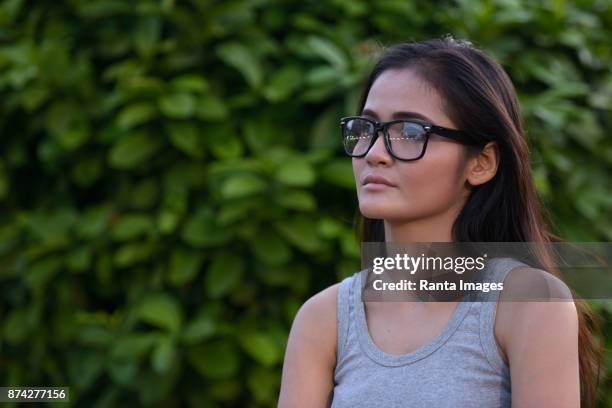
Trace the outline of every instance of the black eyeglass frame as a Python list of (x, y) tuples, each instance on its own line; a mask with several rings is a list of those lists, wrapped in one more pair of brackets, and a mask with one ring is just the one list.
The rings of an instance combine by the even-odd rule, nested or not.
[[(385, 145), (389, 154), (394, 158), (401, 161), (412, 161), (417, 160), (423, 157), (425, 153), (429, 139), (429, 136), (433, 133), (467, 145), (473, 145), (480, 146), (481, 144), (477, 142), (465, 131), (443, 127), (431, 123), (416, 119), (399, 119), (386, 122), (378, 122), (369, 118), (361, 116), (349, 116), (340, 118), (343, 146), (345, 151), (349, 156), (357, 158), (364, 157), (369, 151), (378, 138), (380, 129), (383, 131)], [(396, 123), (402, 122), (408, 122), (422, 126), (425, 131), (425, 139), (422, 150), (419, 156), (414, 158), (408, 159), (400, 158), (393, 153), (389, 139), (388, 127)], [(374, 135), (371, 140), (369, 145), (363, 154), (354, 155), (348, 152), (344, 143), (345, 126), (348, 121), (353, 119), (358, 119), (365, 120), (373, 124), (374, 128)]]

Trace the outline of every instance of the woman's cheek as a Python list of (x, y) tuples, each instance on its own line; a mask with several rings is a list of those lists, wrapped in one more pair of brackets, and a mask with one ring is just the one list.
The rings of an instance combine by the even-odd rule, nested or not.
[(362, 172), (363, 166), (357, 159), (353, 158), (352, 161), (352, 165), (354, 178), (355, 180), (355, 184), (358, 189), (359, 186), (359, 181), (363, 176), (362, 177)]
[(399, 178), (400, 182), (396, 196), (398, 199), (394, 206), (402, 209), (407, 217), (423, 217), (435, 214), (443, 211), (452, 206), (455, 199), (456, 186), (454, 184), (456, 178), (454, 173), (455, 169), (447, 163), (443, 165), (438, 162), (430, 166), (429, 163), (423, 162), (423, 166), (415, 166), (402, 172)]

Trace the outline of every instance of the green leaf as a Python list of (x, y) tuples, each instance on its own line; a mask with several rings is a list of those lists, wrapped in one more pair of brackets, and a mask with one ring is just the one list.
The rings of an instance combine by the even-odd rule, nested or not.
[(110, 351), (110, 357), (113, 359), (123, 360), (127, 359), (130, 360), (138, 360), (144, 357), (154, 345), (159, 335), (155, 333), (131, 333), (127, 335), (119, 337), (115, 340)]
[(298, 65), (291, 64), (284, 66), (273, 74), (267, 86), (263, 91), (264, 96), (271, 102), (276, 102), (287, 99), (294, 91), (300, 87), (303, 81), (303, 72)]
[(322, 155), (329, 154), (328, 152), (333, 150), (341, 146), (341, 140), (338, 128), (338, 121), (339, 113), (337, 107), (333, 106), (332, 108), (328, 109), (322, 114), (317, 117), (314, 123), (311, 131), (310, 146), (313, 152), (322, 152)]
[(135, 314), (136, 318), (151, 325), (166, 329), (172, 332), (177, 332), (181, 326), (183, 317), (181, 308), (176, 299), (165, 293), (155, 293), (146, 296), (138, 305)]
[(243, 274), (245, 267), (244, 261), (240, 258), (229, 252), (222, 252), (215, 256), (206, 274), (205, 285), (207, 294), (212, 297), (220, 297), (231, 291), (239, 282)]
[(8, 312), (3, 319), (2, 323), (3, 329), (2, 331), (4, 340), (10, 344), (16, 344), (21, 342), (26, 338), (32, 327), (28, 324), (31, 320), (30, 318), (31, 314), (28, 310), (20, 309), (14, 309)]
[(255, 400), (268, 405), (274, 405), (276, 401), (280, 386), (280, 376), (276, 370), (264, 369), (260, 367), (254, 367), (248, 374), (247, 382), (249, 390), (253, 395)]
[(281, 264), (286, 262), (290, 259), (291, 251), (289, 247), (281, 237), (276, 232), (268, 230), (264, 230), (259, 233), (257, 239), (251, 243), (253, 252), (258, 259), (270, 264)]
[(151, 364), (155, 372), (162, 374), (168, 372), (169, 370), (176, 360), (178, 355), (175, 345), (171, 338), (163, 337), (158, 342), (151, 356)]
[(139, 103), (125, 107), (119, 114), (117, 118), (117, 126), (122, 130), (127, 130), (146, 122), (154, 117), (157, 112), (155, 107), (148, 103)]
[(135, 208), (144, 210), (146, 209), (150, 209), (155, 206), (159, 197), (159, 187), (156, 178), (152, 177), (143, 180), (134, 186), (132, 192), (132, 196), (130, 202), (131, 206)]
[(0, 200), (2, 200), (6, 197), (9, 190), (9, 179), (7, 176), (5, 167), (4, 163), (0, 160)]
[(176, 286), (180, 286), (193, 280), (197, 275), (203, 260), (203, 256), (200, 252), (182, 248), (177, 248), (173, 250), (170, 259), (170, 264), (168, 276), (168, 279), (171, 284)]
[(159, 231), (163, 234), (168, 234), (173, 232), (177, 226), (179, 222), (180, 218), (180, 214), (174, 211), (168, 210), (164, 210), (159, 213), (157, 220), (157, 224)]
[(246, 119), (243, 124), (243, 129), (244, 139), (249, 148), (259, 156), (264, 156), (272, 149), (279, 146), (284, 146), (291, 145), (293, 137), (292, 132), (276, 123), (275, 119), (264, 115), (260, 115), (256, 119), (252, 118)]
[(134, 35), (134, 41), (136, 48), (140, 54), (146, 57), (153, 55), (156, 50), (156, 46), (161, 34), (161, 22), (158, 16), (146, 16), (140, 18), (136, 23)]
[(241, 156), (243, 152), (243, 147), (241, 141), (235, 136), (231, 134), (218, 134), (217, 137), (211, 137), (209, 143), (211, 150), (216, 157), (222, 159), (229, 159), (236, 158)]
[(297, 216), (275, 223), (276, 229), (291, 243), (305, 252), (312, 253), (316, 252), (321, 247), (321, 241), (318, 235), (316, 225), (309, 217), (301, 216)]
[(237, 372), (239, 367), (238, 350), (229, 342), (216, 342), (210, 344), (202, 345), (192, 349), (188, 353), (188, 359), (192, 366), (200, 373), (206, 377), (213, 379), (220, 379), (229, 378)]
[(359, 258), (360, 254), (360, 246), (357, 242), (355, 236), (351, 230), (345, 230), (341, 235), (341, 246), (343, 254), (355, 258)]
[(229, 378), (231, 379), (219, 380), (214, 380), (213, 384), (214, 384), (211, 388), (209, 395), (216, 401), (230, 401), (237, 400), (240, 396), (241, 392), (243, 392), (243, 387), (242, 382), (235, 378)]
[(22, 91), (20, 97), (22, 105), (28, 113), (33, 112), (45, 102), (49, 99), (50, 93), (49, 88), (42, 86), (38, 86), (34, 85), (26, 88)]
[(48, 285), (49, 281), (51, 281), (54, 275), (58, 273), (63, 264), (63, 259), (56, 257), (50, 257), (41, 260), (33, 264), (28, 268), (27, 273), (23, 278), (28, 287), (35, 291), (41, 290)]
[(125, 241), (133, 239), (138, 236), (147, 234), (152, 232), (154, 223), (151, 217), (146, 214), (129, 214), (120, 218), (113, 226), (111, 233), (114, 240), (119, 241)]
[(84, 144), (90, 136), (90, 131), (87, 113), (76, 103), (72, 101), (61, 101), (53, 104), (47, 111), (46, 120), (47, 127), (52, 135), (64, 149), (73, 150)]
[(77, 219), (77, 217), (73, 209), (69, 207), (58, 207), (54, 212), (23, 213), (21, 218), (22, 224), (31, 237), (35, 239), (43, 242), (49, 247), (61, 248), (67, 246), (70, 242), (69, 235)]
[(205, 149), (204, 136), (198, 129), (196, 125), (192, 123), (172, 123), (168, 128), (171, 143), (180, 150), (189, 156), (198, 159), (203, 158)]
[(334, 238), (340, 235), (344, 229), (343, 228), (342, 224), (338, 221), (332, 218), (328, 217), (324, 217), (320, 219), (318, 226), (318, 230), (321, 235), (327, 238)]
[(250, 48), (244, 44), (236, 42), (230, 42), (217, 46), (216, 53), (219, 58), (228, 65), (238, 70), (243, 76), (249, 85), (253, 88), (257, 88), (261, 85), (263, 78), (263, 72), (258, 58), (254, 53), (252, 48)]
[(184, 92), (203, 93), (209, 90), (210, 86), (207, 80), (202, 76), (194, 74), (185, 74), (175, 78), (170, 82), (170, 86), (177, 92)]
[(94, 156), (96, 157), (86, 158), (76, 163), (71, 172), (72, 179), (80, 186), (84, 187), (88, 187), (101, 178), (105, 167), (103, 158), (99, 156)]
[(305, 80), (309, 85), (318, 86), (322, 86), (333, 85), (334, 89), (339, 79), (339, 72), (332, 67), (328, 66), (320, 66), (312, 69), (306, 74)]
[(258, 362), (265, 366), (272, 366), (281, 360), (282, 355), (282, 351), (279, 346), (272, 337), (269, 336), (264, 333), (258, 332), (260, 333), (246, 333), (240, 337), (240, 343), (243, 349), (253, 358)]
[(143, 163), (152, 157), (159, 149), (161, 145), (158, 139), (143, 132), (139, 132), (122, 137), (114, 143), (109, 154), (109, 162), (112, 167), (123, 169), (133, 168)]
[(341, 49), (328, 39), (316, 36), (311, 36), (307, 38), (306, 43), (312, 50), (314, 52), (327, 61), (337, 69), (342, 71), (346, 70), (348, 65), (347, 61), (348, 61), (347, 57)]
[(355, 182), (353, 173), (352, 164), (350, 160), (339, 159), (331, 162), (322, 168), (320, 175), (322, 179), (332, 184), (349, 189), (354, 190), (355, 188)]
[(223, 205), (218, 214), (217, 220), (220, 225), (227, 226), (236, 223), (238, 220), (246, 218), (251, 214), (254, 209), (260, 208), (261, 205), (260, 200), (247, 197), (245, 199), (230, 201)]
[(138, 361), (126, 360), (111, 360), (107, 365), (107, 369), (110, 379), (115, 383), (125, 386), (132, 384), (135, 379), (137, 375), (138, 369)]
[(194, 113), (196, 106), (196, 99), (192, 94), (186, 93), (176, 93), (164, 95), (160, 98), (159, 103), (160, 109), (167, 117), (181, 119), (191, 117)]
[(303, 160), (297, 159), (293, 159), (280, 164), (277, 174), (277, 179), (287, 185), (303, 187), (309, 186), (313, 184), (315, 180), (315, 175), (314, 171), (309, 163)]
[(313, 195), (306, 191), (300, 190), (290, 190), (286, 191), (282, 191), (278, 193), (278, 197), (276, 200), (280, 206), (285, 208), (298, 210), (303, 211), (311, 211), (316, 209), (317, 205), (316, 201)]
[(103, 374), (105, 367), (105, 357), (81, 351), (78, 351), (73, 354), (73, 358), (68, 360), (67, 369), (69, 373), (70, 382), (76, 389), (83, 390), (87, 389)]
[(181, 233), (181, 238), (187, 243), (196, 247), (204, 247), (218, 245), (228, 241), (230, 234), (228, 230), (223, 228), (217, 224), (215, 215), (212, 210), (206, 207), (202, 207), (187, 219)]
[(108, 224), (112, 214), (112, 209), (106, 205), (98, 205), (100, 206), (89, 207), (80, 215), (79, 220), (76, 226), (76, 230), (78, 235), (83, 238), (88, 239), (101, 235), (105, 230)]
[(260, 193), (266, 190), (266, 183), (257, 176), (249, 174), (241, 174), (243, 175), (238, 175), (227, 178), (223, 183), (221, 187), (221, 195), (226, 199), (234, 199), (249, 196)]
[[(13, 223), (14, 224), (7, 224), (0, 227), (0, 255), (4, 255), (6, 254), (17, 246), (21, 239), (21, 226), (17, 225)], [(4, 270), (11, 269), (7, 267), (8, 268)], [(0, 277), (2, 274), (0, 272)]]
[(194, 319), (187, 324), (183, 332), (182, 337), (183, 341), (188, 344), (194, 344), (211, 337), (216, 331), (217, 326), (213, 317), (208, 312), (202, 311)]
[(155, 248), (151, 243), (132, 242), (121, 246), (115, 253), (114, 260), (115, 265), (119, 267), (128, 267), (149, 260)]
[(88, 269), (91, 263), (92, 257), (92, 252), (90, 248), (86, 246), (77, 247), (68, 254), (65, 259), (66, 265), (70, 270), (78, 272), (83, 272)]
[(210, 94), (205, 94), (198, 98), (197, 103), (196, 112), (196, 116), (201, 119), (206, 120), (218, 120), (226, 118), (229, 114), (229, 110), (222, 99), (216, 95)]

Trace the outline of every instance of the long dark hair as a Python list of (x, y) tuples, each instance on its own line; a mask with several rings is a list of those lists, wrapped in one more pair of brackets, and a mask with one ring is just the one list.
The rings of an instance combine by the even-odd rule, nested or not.
[[(460, 40), (448, 36), (424, 41), (400, 43), (385, 49), (378, 58), (368, 78), (362, 94), (357, 116), (363, 110), (371, 86), (381, 73), (389, 69), (411, 69), (437, 91), (443, 102), (445, 112), (458, 128), (466, 131), (481, 142), (495, 141), (499, 147), (500, 162), (496, 175), (486, 183), (474, 187), (464, 207), (454, 222), (452, 233), (454, 242), (558, 242), (563, 240), (551, 232), (548, 226), (549, 215), (545, 214), (532, 180), (529, 151), (516, 92), (510, 78), (499, 63), (466, 40)], [(576, 298), (575, 302), (579, 319), (579, 355), (581, 402), (583, 407), (595, 407), (601, 367), (602, 347), (595, 335), (601, 333), (599, 320), (585, 301)], [(360, 242), (385, 242), (384, 220), (364, 217), (357, 209), (355, 226)], [(550, 258), (544, 253), (539, 255), (539, 264), (548, 272), (559, 275)]]

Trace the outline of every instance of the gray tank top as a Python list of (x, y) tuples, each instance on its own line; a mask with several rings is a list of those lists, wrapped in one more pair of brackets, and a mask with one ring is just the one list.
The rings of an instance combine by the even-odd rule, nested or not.
[[(360, 290), (365, 284), (367, 269), (341, 280), (338, 293), (338, 338), (332, 408), (383, 407), (480, 407), (511, 407), (511, 394), (509, 368), (500, 355), (494, 336), (494, 320), (499, 291), (488, 292), (494, 301), (462, 301), (458, 303), (446, 327), (434, 340), (412, 352), (400, 355), (386, 353), (377, 347), (369, 334)], [(512, 258), (494, 258), (487, 262), (485, 272), (493, 281), (502, 282), (509, 271), (524, 264)]]

